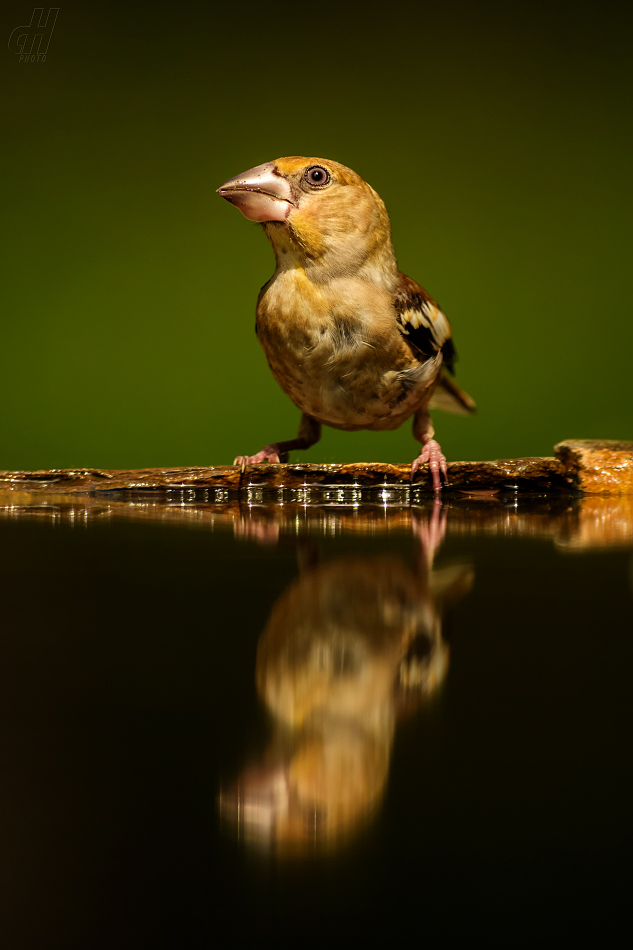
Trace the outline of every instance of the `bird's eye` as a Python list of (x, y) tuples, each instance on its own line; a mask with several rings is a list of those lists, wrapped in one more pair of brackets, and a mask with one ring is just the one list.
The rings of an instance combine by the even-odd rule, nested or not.
[(309, 184), (315, 186), (322, 186), (326, 184), (330, 181), (331, 177), (328, 171), (324, 168), (320, 166), (311, 166), (306, 171), (304, 177)]

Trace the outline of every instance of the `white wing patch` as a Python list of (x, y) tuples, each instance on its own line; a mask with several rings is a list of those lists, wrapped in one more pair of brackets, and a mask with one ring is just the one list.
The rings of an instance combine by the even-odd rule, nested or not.
[(408, 324), (416, 329), (422, 326), (431, 329), (431, 323), (428, 314), (419, 310), (406, 309), (399, 316), (400, 321), (406, 330)]
[(450, 327), (447, 319), (441, 310), (436, 307), (431, 307), (435, 314), (433, 318), (433, 333), (440, 347), (442, 346), (451, 335)]
[(411, 329), (416, 330), (423, 328), (429, 331), (439, 349), (451, 335), (448, 322), (444, 314), (438, 307), (431, 303), (423, 301), (419, 309), (405, 309), (398, 317), (405, 332), (409, 333)]

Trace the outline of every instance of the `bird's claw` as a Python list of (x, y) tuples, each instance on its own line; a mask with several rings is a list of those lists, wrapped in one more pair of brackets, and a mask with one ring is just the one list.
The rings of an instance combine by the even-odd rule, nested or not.
[(265, 447), (256, 454), (252, 456), (240, 456), (236, 457), (233, 464), (241, 467), (241, 472), (243, 473), (247, 465), (260, 464), (264, 462), (276, 463), (280, 463), (279, 448), (276, 444), (266, 445)]
[(441, 450), (440, 446), (434, 439), (430, 439), (422, 448), (420, 455), (412, 464), (411, 471), (411, 481), (413, 482), (416, 473), (422, 465), (428, 464), (433, 484), (433, 488), (435, 492), (441, 491), (441, 483), (440, 472), (447, 480), (447, 461)]

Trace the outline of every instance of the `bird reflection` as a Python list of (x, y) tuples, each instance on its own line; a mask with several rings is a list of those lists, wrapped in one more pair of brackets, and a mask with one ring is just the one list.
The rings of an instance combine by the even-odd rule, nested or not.
[(416, 523), (416, 563), (414, 569), (395, 556), (347, 557), (320, 565), (313, 549), (302, 547), (299, 552), (300, 576), (280, 597), (273, 608), (258, 645), (256, 668), (257, 691), (273, 717), (273, 737), (259, 764), (249, 765), (234, 785), (223, 790), (219, 797), (220, 813), (240, 836), (249, 842), (265, 844), (278, 851), (300, 850), (340, 843), (365, 824), (379, 804), (385, 788), (396, 722), (432, 697), (446, 676), (450, 650), (442, 635), (442, 613), (470, 588), (474, 576), (471, 566), (463, 563), (438, 569), (432, 566), (446, 527), (438, 500), (428, 518)]

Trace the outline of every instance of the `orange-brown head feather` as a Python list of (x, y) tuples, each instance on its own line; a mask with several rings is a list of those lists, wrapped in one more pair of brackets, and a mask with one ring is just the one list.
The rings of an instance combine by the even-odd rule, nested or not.
[[(290, 185), (293, 206), (284, 222), (263, 223), (277, 257), (279, 267), (303, 265), (313, 280), (325, 280), (344, 275), (362, 276), (364, 270), (368, 276), (379, 275), (379, 283), (391, 283), (396, 273), (395, 259), (391, 242), (390, 222), (385, 206), (376, 192), (354, 171), (335, 161), (313, 157), (294, 156), (277, 159), (273, 164)], [(313, 182), (315, 171), (322, 181)]]
[(380, 197), (356, 172), (337, 162), (315, 157), (289, 156), (258, 166), (226, 182), (218, 191), (247, 217), (262, 223), (275, 252), (278, 270), (302, 267), (311, 280), (320, 283), (340, 276), (352, 276), (371, 281), (390, 291), (394, 289), (397, 281), (397, 269), (391, 241), (389, 216)]

